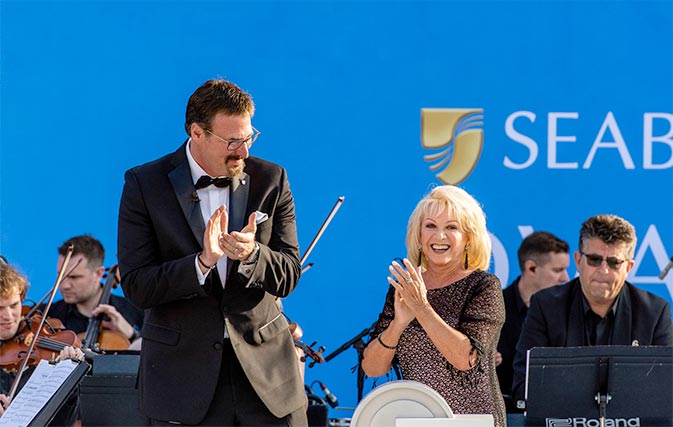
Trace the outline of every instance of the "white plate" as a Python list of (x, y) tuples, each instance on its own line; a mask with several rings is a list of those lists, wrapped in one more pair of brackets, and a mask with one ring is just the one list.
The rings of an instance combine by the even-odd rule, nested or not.
[(440, 394), (428, 386), (415, 381), (401, 380), (384, 383), (371, 391), (358, 405), (351, 420), (351, 427), (394, 427), (396, 418), (453, 418), (452, 410)]

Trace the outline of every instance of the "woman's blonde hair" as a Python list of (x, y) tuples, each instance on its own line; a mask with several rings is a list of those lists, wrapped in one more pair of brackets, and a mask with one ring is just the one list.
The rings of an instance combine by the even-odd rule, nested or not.
[(458, 187), (450, 185), (442, 185), (434, 188), (420, 201), (412, 213), (408, 222), (406, 241), (408, 259), (415, 265), (421, 264), (423, 268), (427, 268), (427, 261), (421, 253), (421, 228), (423, 219), (429, 216), (435, 216), (447, 208), (454, 213), (469, 246), (467, 250), (469, 268), (485, 270), (489, 267), (491, 252), (491, 241), (487, 231), (485, 215), (479, 203), (469, 194), (464, 190)]

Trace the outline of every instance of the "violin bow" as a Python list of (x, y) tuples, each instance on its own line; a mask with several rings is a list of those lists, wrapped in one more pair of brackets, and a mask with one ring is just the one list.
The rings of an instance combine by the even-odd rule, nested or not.
[(11, 403), (17, 390), (22, 376), (37, 342), (41, 331), (47, 318), (47, 314), (53, 301), (57, 289), (58, 289), (61, 282), (65, 276), (66, 267), (69, 263), (74, 249), (73, 245), (69, 245), (64, 261), (59, 271), (59, 273), (55, 283), (50, 293), (50, 297), (45, 309), (39, 325), (33, 336), (32, 340), (28, 348), (26, 356), (19, 370), (16, 378), (10, 390), (8, 397), (9, 402)]
[[(315, 236), (304, 254), (301, 258), (300, 265), (303, 265), (306, 259), (321, 236), (344, 201), (344, 196), (340, 196)], [(322, 350), (316, 350), (311, 347), (317, 343), (315, 343), (310, 346), (307, 345), (300, 340), (293, 337), (293, 341), (297, 347), (304, 351), (305, 355), (313, 359), (313, 361), (308, 367), (312, 367), (314, 363), (322, 363), (324, 360), (322, 356)], [(281, 312), (288, 322), (292, 323), (288, 316), (282, 311), (282, 304), (279, 297), (275, 297), (276, 301), (279, 305)], [(302, 269), (302, 274), (313, 266), (313, 263), (309, 263), (306, 267)]]
[[(34, 304), (24, 317), (27, 319), (33, 316), (43, 302), (49, 297), (53, 290), (49, 290), (38, 302)], [(81, 262), (83, 258), (77, 259), (77, 261), (64, 275), (63, 277), (68, 277)]]
[[(303, 265), (306, 259), (321, 236), (342, 204), (344, 200), (344, 196), (340, 196), (337, 200), (331, 211), (323, 223), (318, 232), (302, 257), (300, 261), (300, 265)], [(309, 266), (306, 270), (310, 268)]]

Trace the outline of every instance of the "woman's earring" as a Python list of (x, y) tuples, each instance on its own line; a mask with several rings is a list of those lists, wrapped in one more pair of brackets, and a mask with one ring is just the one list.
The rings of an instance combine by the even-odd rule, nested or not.
[(466, 245), (465, 246), (464, 251), (465, 255), (464, 266), (465, 269), (468, 269), (469, 264), (468, 251), (470, 247), (470, 245), (468, 244)]

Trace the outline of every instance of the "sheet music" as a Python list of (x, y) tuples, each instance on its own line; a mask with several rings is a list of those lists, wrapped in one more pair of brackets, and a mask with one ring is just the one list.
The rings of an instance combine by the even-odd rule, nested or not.
[(30, 423), (58, 390), (79, 364), (69, 359), (52, 366), (47, 360), (41, 360), (28, 381), (14, 399), (8, 408), (0, 419), (0, 426), (24, 427), (29, 425)]

